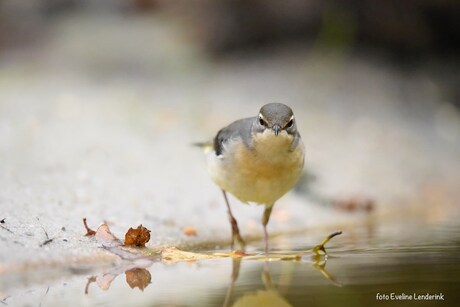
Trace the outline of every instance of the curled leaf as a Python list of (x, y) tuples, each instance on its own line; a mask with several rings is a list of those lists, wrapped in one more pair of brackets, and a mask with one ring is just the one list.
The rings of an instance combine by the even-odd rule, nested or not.
[(126, 281), (128, 284), (132, 289), (136, 288), (136, 287), (143, 291), (150, 283), (151, 281), (151, 275), (149, 271), (147, 269), (143, 268), (135, 268), (129, 270), (125, 272), (126, 277)]
[(96, 277), (96, 282), (98, 286), (101, 290), (105, 291), (109, 290), (110, 286), (113, 281), (117, 276), (117, 274), (113, 274), (107, 273), (109, 274), (104, 274)]
[(96, 234), (96, 232), (88, 227), (87, 223), (87, 219), (85, 218), (83, 218), (83, 223), (85, 228), (87, 232), (85, 235), (86, 236), (92, 236)]
[(125, 235), (125, 240), (124, 244), (127, 245), (136, 245), (134, 246), (144, 247), (146, 243), (150, 240), (150, 230), (149, 230), (141, 225), (143, 224), (140, 224), (136, 229), (130, 228)]
[(112, 247), (121, 245), (121, 244), (120, 240), (113, 235), (110, 230), (107, 224), (106, 225), (105, 223), (100, 225), (95, 234), (96, 240), (104, 246), (107, 247)]

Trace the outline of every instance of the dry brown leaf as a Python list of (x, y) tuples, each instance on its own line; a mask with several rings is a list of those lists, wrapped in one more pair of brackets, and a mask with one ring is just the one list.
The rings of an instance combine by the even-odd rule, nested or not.
[(184, 227), (183, 229), (183, 233), (187, 236), (197, 236), (197, 232), (196, 228), (189, 226), (188, 227)]
[(86, 236), (92, 236), (96, 234), (96, 232), (88, 227), (87, 223), (87, 219), (85, 218), (83, 218), (83, 223), (85, 228), (87, 232), (85, 235)]
[(95, 281), (96, 283), (96, 278), (95, 276), (91, 276), (91, 277), (87, 279), (87, 283), (85, 287), (85, 292), (84, 292), (86, 296), (89, 292), (89, 288), (90, 284), (94, 283)]
[(125, 235), (125, 245), (133, 245), (141, 247), (144, 247), (146, 243), (150, 240), (150, 230), (149, 230), (141, 225), (143, 224), (140, 224), (136, 229), (130, 228)]
[(147, 269), (143, 268), (135, 268), (125, 272), (126, 277), (126, 281), (128, 284), (132, 289), (136, 287), (143, 291), (150, 283), (151, 281), (151, 275), (149, 271)]
[(104, 223), (99, 226), (96, 232), (95, 237), (98, 242), (107, 247), (111, 247), (121, 245), (121, 244), (120, 240), (113, 235), (110, 230), (107, 224)]
[(98, 286), (101, 290), (105, 291), (109, 290), (110, 287), (113, 280), (119, 275), (115, 274), (110, 274), (110, 273), (108, 274), (100, 275), (96, 277), (96, 282)]

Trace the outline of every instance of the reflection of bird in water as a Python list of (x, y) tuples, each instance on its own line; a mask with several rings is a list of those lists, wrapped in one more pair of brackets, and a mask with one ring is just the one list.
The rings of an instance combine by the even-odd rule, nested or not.
[[(262, 273), (262, 278), (265, 288), (266, 289), (245, 293), (242, 297), (238, 298), (232, 306), (236, 307), (251, 306), (293, 306), (281, 294), (273, 283), (268, 268), (268, 263), (265, 261), (264, 269)], [(313, 262), (313, 267), (322, 273), (322, 275), (334, 285), (340, 287), (341, 283), (336, 280), (334, 276), (327, 271), (325, 267), (327, 261), (325, 257), (320, 255), (312, 255), (311, 259)], [(228, 306), (228, 305), (235, 280), (233, 280), (229, 288), (224, 306)], [(299, 263), (293, 262), (292, 264), (296, 265)]]
[[(341, 234), (341, 231), (337, 231), (326, 237), (322, 242), (307, 253), (303, 255), (296, 254), (292, 255), (281, 254), (261, 255), (251, 257), (251, 261), (260, 260), (264, 260), (264, 268), (262, 274), (262, 279), (265, 289), (247, 293), (240, 297), (236, 301), (232, 306), (291, 306), (289, 302), (281, 295), (282, 289), (278, 290), (276, 286), (273, 284), (269, 270), (269, 261), (283, 260), (287, 264), (291, 264), (293, 269), (292, 273), (295, 269), (294, 265), (301, 265), (305, 261), (312, 264), (313, 268), (317, 270), (328, 280), (335, 286), (341, 287), (341, 283), (330, 273), (326, 270), (326, 266), (328, 255), (325, 246), (332, 238)], [(231, 299), (235, 282), (238, 279), (242, 258), (233, 258), (231, 281), (227, 291), (223, 307), (229, 306)], [(287, 279), (284, 283), (287, 288), (291, 282)], [(293, 260), (288, 262), (287, 258)], [(288, 272), (287, 276), (291, 276)]]
[[(266, 261), (264, 264), (264, 269), (262, 273), (262, 280), (265, 286), (265, 290), (260, 290), (253, 292), (247, 293), (241, 297), (232, 305), (233, 307), (254, 306), (272, 306), (283, 307), (288, 306), (292, 306), (278, 291), (272, 282), (270, 273), (268, 268), (268, 264)], [(239, 269), (239, 263), (238, 266)]]
[(253, 306), (265, 306), (263, 307), (272, 306), (276, 307), (293, 306), (287, 302), (276, 290), (270, 289), (268, 290), (260, 290), (254, 293), (249, 294), (245, 295), (239, 299), (235, 302), (234, 307)]
[(267, 225), (274, 205), (276, 201), (294, 187), (300, 177), (304, 162), (304, 147), (296, 125), (296, 121), (290, 107), (279, 103), (272, 103), (263, 106), (260, 110), (258, 116), (238, 120), (220, 130), (215, 137), (213, 146), (207, 146), (207, 153), (208, 171), (213, 181), (222, 189), (227, 207), (229, 218), (232, 228), (232, 248), (235, 240), (244, 248), (244, 241), (240, 234), (236, 220), (232, 214), (227, 197), (226, 192), (230, 193), (243, 202), (248, 203), (265, 204), (265, 209), (262, 219), (265, 243), (265, 251), (268, 252), (268, 240)]

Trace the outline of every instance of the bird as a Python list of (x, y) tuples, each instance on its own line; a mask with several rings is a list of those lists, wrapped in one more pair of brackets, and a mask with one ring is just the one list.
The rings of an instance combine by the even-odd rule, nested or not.
[(228, 200), (227, 193), (231, 194), (244, 203), (253, 203), (265, 206), (262, 218), (265, 252), (268, 253), (269, 247), (269, 238), (267, 226), (275, 202), (293, 188), (299, 179), (303, 170), (305, 157), (305, 148), (297, 127), (296, 119), (292, 110), (289, 106), (281, 103), (270, 103), (262, 106), (257, 116), (237, 120), (218, 131), (213, 142), (205, 149), (208, 173), (214, 183), (222, 190), (232, 231), (231, 248), (233, 249), (236, 240), (239, 244), (240, 248), (244, 250), (245, 242), (240, 233), (238, 224), (233, 214)]

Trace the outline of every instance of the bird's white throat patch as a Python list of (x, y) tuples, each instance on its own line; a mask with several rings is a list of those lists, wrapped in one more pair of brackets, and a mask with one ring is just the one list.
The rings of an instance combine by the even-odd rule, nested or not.
[(267, 129), (262, 133), (256, 133), (253, 137), (253, 148), (261, 158), (266, 156), (269, 160), (285, 159), (285, 155), (289, 154), (292, 150), (292, 143), (294, 139), (293, 135), (289, 135), (286, 131), (282, 131), (277, 135), (271, 130)]

